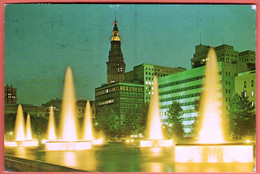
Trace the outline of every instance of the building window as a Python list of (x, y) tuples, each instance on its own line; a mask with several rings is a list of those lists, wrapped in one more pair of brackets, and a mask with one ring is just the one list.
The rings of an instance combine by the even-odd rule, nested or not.
[(248, 87), (247, 86), (247, 84), (245, 80), (244, 82), (244, 88)]
[(245, 98), (247, 96), (246, 92), (245, 90), (244, 94)]
[(252, 98), (254, 95), (254, 91), (252, 89), (251, 94)]
[(252, 102), (252, 106), (254, 106), (254, 102)]
[(254, 87), (254, 80), (251, 80), (251, 87)]

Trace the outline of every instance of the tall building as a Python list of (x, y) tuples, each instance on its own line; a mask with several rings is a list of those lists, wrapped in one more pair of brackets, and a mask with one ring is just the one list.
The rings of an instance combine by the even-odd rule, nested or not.
[(117, 82), (124, 81), (125, 67), (125, 65), (122, 52), (121, 49), (121, 43), (119, 35), (119, 31), (117, 25), (117, 21), (115, 20), (112, 34), (111, 43), (111, 48), (109, 52), (108, 60), (107, 65), (107, 84), (115, 83)]
[[(232, 46), (224, 44), (214, 48), (215, 50), (219, 61), (230, 63), (234, 62), (239, 60), (239, 52), (234, 50), (233, 46)], [(192, 68), (200, 67), (201, 66), (205, 66), (206, 62), (207, 55), (209, 50), (210, 46), (200, 44), (195, 47), (195, 53), (192, 58), (191, 61)]]
[(256, 72), (254, 69), (253, 71), (249, 71), (241, 73), (240, 72), (236, 78), (235, 76), (235, 92), (239, 94), (240, 95), (243, 91), (245, 96), (248, 96), (248, 98), (252, 103), (252, 105), (255, 105), (256, 103)]
[(143, 94), (144, 86), (141, 84), (130, 83), (124, 82), (117, 82), (119, 83), (107, 84), (102, 86), (95, 89), (95, 96), (96, 114), (97, 118), (100, 113), (104, 113), (104, 107), (109, 106), (118, 117), (118, 120), (121, 124), (123, 119), (124, 120), (126, 114), (130, 113), (137, 114), (142, 112), (144, 105), (144, 101)]
[(6, 85), (4, 89), (5, 89), (4, 93), (5, 97), (4, 99), (5, 103), (14, 104), (16, 104), (17, 100), (17, 96), (16, 93), (17, 89), (12, 86)]
[(144, 85), (144, 102), (147, 103), (150, 101), (151, 91), (152, 93), (153, 77), (155, 76), (159, 77), (158, 78), (170, 75), (171, 74), (175, 74), (186, 70), (185, 68), (179, 67), (175, 68), (171, 67), (166, 67), (157, 65), (149, 64), (140, 64), (142, 65), (135, 66), (132, 71), (126, 73), (125, 76), (125, 81), (130, 82), (136, 82), (140, 83)]
[[(77, 101), (76, 102), (77, 117), (79, 118), (84, 118), (85, 116), (85, 112), (87, 101), (88, 100), (79, 100)], [(90, 103), (92, 118), (95, 118), (95, 101), (89, 101)]]
[[(195, 104), (194, 101), (199, 99), (203, 88), (205, 66), (204, 66), (207, 60), (207, 51), (210, 47), (208, 46), (200, 45), (196, 46), (195, 57), (199, 59), (193, 59), (192, 62), (194, 62), (192, 69), (176, 74), (169, 75), (158, 79), (159, 87), (159, 94), (161, 110), (160, 111), (162, 116), (163, 122), (167, 123), (168, 112), (171, 105), (173, 101), (177, 101), (180, 103), (183, 110), (183, 126), (186, 136), (191, 136), (192, 125), (194, 121), (194, 117), (198, 115), (194, 108)], [(255, 95), (255, 91), (253, 88), (253, 86), (249, 88), (255, 78), (251, 72), (250, 78), (247, 71), (251, 70), (252, 66), (248, 66), (248, 62), (239, 61), (239, 51), (234, 51), (232, 46), (223, 45), (215, 48), (218, 58), (218, 66), (219, 70), (222, 95), (220, 94), (223, 98), (223, 102), (226, 103), (230, 102), (232, 98), (236, 91), (240, 91), (248, 88), (247, 95)], [(241, 90), (241, 84), (244, 83), (249, 84)], [(245, 76), (247, 73), (248, 77)], [(239, 72), (241, 74), (238, 76)], [(250, 54), (253, 52), (249, 52)], [(248, 78), (247, 82), (246, 78)]]

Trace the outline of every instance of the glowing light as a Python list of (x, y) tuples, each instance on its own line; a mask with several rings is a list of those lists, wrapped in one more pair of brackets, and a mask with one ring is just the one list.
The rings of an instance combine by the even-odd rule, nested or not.
[[(220, 84), (219, 76), (218, 74), (217, 59), (216, 54), (213, 48), (212, 47), (209, 51), (207, 60), (206, 65), (205, 77), (204, 86), (204, 90), (201, 99), (200, 115), (202, 116), (201, 127), (199, 134), (199, 138), (198, 142), (201, 143), (222, 143), (224, 142), (223, 133), (223, 124), (224, 120), (222, 115), (218, 109), (218, 105), (219, 101), (216, 94), (218, 93), (218, 87)], [(222, 113), (224, 113), (224, 107), (221, 108), (223, 108)]]
[(75, 104), (74, 87), (73, 77), (72, 72), (70, 67), (68, 67), (66, 72), (64, 86), (63, 98), (62, 105), (61, 116), (60, 129), (61, 139), (67, 141), (77, 141), (78, 139), (78, 134), (77, 136), (78, 128), (77, 130), (78, 124), (76, 118), (76, 108)]
[(84, 140), (92, 140), (94, 139), (93, 132), (94, 132), (93, 128), (93, 124), (91, 110), (90, 102), (88, 100), (87, 102), (85, 111), (84, 126), (83, 124), (84, 136)]
[(157, 78), (155, 75), (152, 83), (153, 85), (152, 89), (153, 89), (149, 106), (147, 122), (146, 133), (146, 139), (140, 141), (140, 147), (155, 147), (160, 146), (158, 147), (165, 146), (173, 146), (173, 141), (164, 139), (161, 126), (162, 125), (160, 115), (159, 100), (158, 87), (158, 83)]
[(58, 137), (56, 137), (55, 126), (54, 113), (52, 105), (50, 108), (49, 118), (48, 125), (48, 129), (47, 133), (48, 137), (48, 140), (54, 140)]
[(217, 65), (216, 54), (212, 47), (209, 51), (206, 65), (206, 69), (204, 87), (204, 91), (202, 95), (200, 109), (200, 113), (203, 119), (201, 121), (201, 128), (199, 132), (199, 137), (198, 142), (201, 144), (180, 145), (176, 145), (175, 150), (175, 161), (178, 162), (208, 163), (250, 163), (254, 161), (253, 156), (253, 145), (249, 145), (247, 144), (243, 145), (239, 144), (231, 144), (225, 143), (223, 134), (227, 131), (224, 125), (225, 106), (222, 103), (222, 114), (218, 109), (218, 104), (219, 100), (217, 98), (219, 82), (219, 78)]
[(161, 125), (162, 125), (161, 123), (160, 112), (159, 103), (158, 86), (157, 78), (155, 75), (153, 82), (154, 93), (151, 96), (151, 98), (149, 106), (148, 115), (147, 126), (146, 130), (147, 134), (146, 137), (149, 139), (164, 139), (162, 132)]
[(18, 147), (18, 146), (17, 142), (13, 141), (9, 142), (11, 141), (4, 141), (4, 146), (13, 147)]
[[(65, 79), (63, 97), (60, 126), (60, 140), (54, 140), (46, 141), (45, 149), (49, 151), (56, 151), (82, 150), (91, 149), (92, 145), (98, 145), (103, 144), (103, 137), (95, 141), (93, 134), (93, 125), (91, 115), (91, 111), (90, 104), (91, 103), (87, 102), (84, 122), (83, 129), (83, 140), (78, 140), (78, 124), (76, 114), (76, 109), (74, 91), (74, 86), (72, 72), (70, 67), (68, 67), (66, 72)], [(54, 122), (55, 121), (50, 121), (53, 114), (51, 110), (50, 115), (50, 120), (48, 121), (53, 122), (53, 128), (50, 128), (50, 132), (54, 132), (49, 134), (55, 139), (56, 138), (55, 134), (54, 130)], [(52, 123), (48, 124), (52, 126)], [(52, 110), (52, 106), (51, 109)]]
[(91, 149), (92, 145), (93, 144), (89, 141), (59, 141), (55, 140), (57, 141), (48, 141), (45, 146), (45, 149), (49, 151), (55, 151), (66, 150), (64, 151), (69, 150), (82, 150)]
[(38, 140), (30, 140), (28, 141), (22, 141), (21, 144), (22, 147), (33, 147), (38, 146)]
[(251, 141), (250, 140), (246, 140), (246, 143), (250, 143)]
[(18, 106), (16, 118), (14, 132), (15, 137), (15, 141), (21, 141), (25, 140), (25, 132), (24, 119), (22, 107), (20, 104)]
[(93, 145), (100, 145), (104, 144), (104, 139), (102, 138), (98, 139), (96, 139), (95, 141), (95, 139), (91, 141)]
[(219, 145), (213, 144), (215, 145), (197, 145), (189, 146), (191, 145), (179, 146), (177, 145), (175, 148), (175, 161), (178, 162), (187, 162), (202, 163), (200, 162), (213, 163), (221, 162), (228, 163), (235, 163), (233, 162), (242, 163), (249, 163), (254, 161), (253, 158), (253, 146), (251, 145), (235, 145), (237, 144), (231, 145)]
[(31, 115), (27, 114), (26, 127), (26, 135), (25, 139), (28, 140), (32, 140), (32, 134), (31, 127), (30, 116)]

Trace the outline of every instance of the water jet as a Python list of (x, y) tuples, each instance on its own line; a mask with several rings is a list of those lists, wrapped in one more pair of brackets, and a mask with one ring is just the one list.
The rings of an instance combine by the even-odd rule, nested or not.
[(78, 121), (76, 115), (76, 108), (74, 90), (74, 85), (72, 71), (70, 67), (68, 67), (66, 71), (65, 77), (64, 88), (62, 105), (61, 112), (59, 131), (60, 131), (59, 138), (56, 140), (51, 140), (46, 142), (45, 147), (46, 150), (58, 151), (61, 150), (61, 151), (68, 150), (80, 150), (91, 149), (92, 145), (91, 141), (87, 140), (79, 140), (78, 133)]
[[(175, 161), (178, 162), (205, 163), (248, 163), (253, 162), (253, 144), (235, 143), (229, 143), (225, 141), (225, 134), (227, 134), (227, 129), (225, 121), (225, 107), (222, 98), (218, 98), (217, 95), (221, 88), (220, 86), (219, 73), (217, 65), (217, 59), (215, 51), (212, 47), (209, 51), (206, 66), (204, 86), (199, 111), (201, 119), (200, 120), (200, 124), (199, 138), (197, 143), (191, 144), (179, 144), (175, 146)], [(222, 105), (221, 109), (218, 107), (222, 101)]]
[(154, 76), (153, 83), (153, 91), (151, 95), (151, 98), (149, 106), (147, 122), (146, 133), (145, 139), (141, 140), (140, 141), (140, 147), (166, 147), (173, 146), (173, 140), (171, 139), (165, 139), (165, 137), (163, 135), (161, 125), (162, 125), (160, 115), (159, 97), (158, 90), (158, 83), (157, 78), (158, 77)]
[[(24, 119), (23, 110), (21, 104), (19, 104), (17, 109), (16, 122), (15, 120), (14, 134), (15, 140), (13, 141), (6, 141), (5, 139), (4, 144), (5, 148), (12, 147), (28, 147), (33, 148), (38, 147), (38, 140), (34, 139), (32, 139), (32, 134), (31, 127), (30, 116), (28, 113), (27, 117), (26, 124), (25, 126)], [(25, 129), (26, 127), (26, 131)]]

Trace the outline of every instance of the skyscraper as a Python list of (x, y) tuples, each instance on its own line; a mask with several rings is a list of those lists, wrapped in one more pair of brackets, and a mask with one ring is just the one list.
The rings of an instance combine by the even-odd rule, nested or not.
[(121, 43), (119, 35), (119, 31), (117, 26), (117, 22), (115, 19), (114, 24), (114, 26), (112, 34), (111, 43), (111, 48), (109, 52), (108, 60), (107, 65), (107, 84), (109, 84), (117, 82), (124, 81), (125, 67), (125, 65), (122, 52), (121, 49)]

